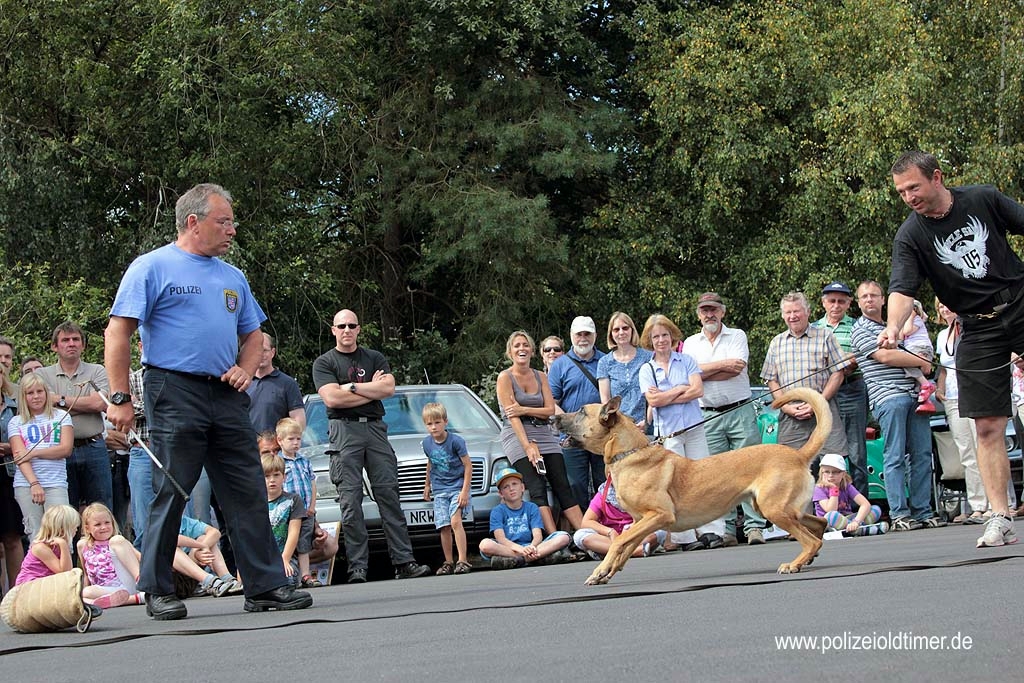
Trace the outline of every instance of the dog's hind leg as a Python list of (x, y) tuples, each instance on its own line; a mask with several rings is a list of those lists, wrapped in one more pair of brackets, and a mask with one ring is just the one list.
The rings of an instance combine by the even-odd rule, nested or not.
[(770, 513), (770, 519), (779, 527), (789, 532), (801, 545), (801, 552), (792, 562), (780, 564), (777, 572), (781, 574), (795, 573), (799, 572), (803, 566), (810, 564), (822, 546), (822, 537), (825, 527), (825, 521), (801, 511), (777, 510)]

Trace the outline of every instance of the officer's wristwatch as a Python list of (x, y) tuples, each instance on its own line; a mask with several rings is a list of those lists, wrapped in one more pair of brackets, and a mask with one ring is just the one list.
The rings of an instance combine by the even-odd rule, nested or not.
[(131, 394), (124, 392), (114, 392), (110, 397), (110, 403), (114, 405), (120, 405), (131, 402)]
[(61, 395), (59, 401), (57, 402), (57, 406), (62, 409), (68, 408), (67, 407), (67, 403), (65, 395)]
[(349, 388), (349, 391), (353, 393), (357, 393), (357, 387), (356, 383), (352, 382), (348, 384)]

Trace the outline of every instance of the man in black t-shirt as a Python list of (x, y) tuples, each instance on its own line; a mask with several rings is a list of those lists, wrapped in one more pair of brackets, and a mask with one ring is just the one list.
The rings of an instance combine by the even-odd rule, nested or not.
[(903, 154), (891, 168), (894, 184), (903, 201), (914, 211), (898, 230), (893, 247), (886, 330), (877, 337), (880, 348), (895, 348), (901, 339), (900, 329), (912, 313), (913, 300), (924, 279), (929, 279), (939, 299), (962, 317), (962, 339), (956, 352), (960, 416), (975, 418), (978, 437), (978, 464), (993, 514), (977, 547), (1006, 545), (1017, 541), (1007, 504), (1008, 460), (1004, 438), (1007, 417), (1012, 414), (1009, 361), (1024, 350), (1024, 264), (1008, 244), (1007, 233), (1024, 234), (1024, 207), (989, 185), (946, 188), (935, 155), (914, 151)]
[(382, 400), (395, 394), (395, 381), (386, 358), (379, 352), (358, 346), (359, 323), (355, 312), (341, 309), (334, 317), (332, 329), (338, 344), (314, 361), (312, 372), (314, 383), (327, 408), (330, 445), (330, 476), (338, 491), (342, 530), (348, 563), (349, 583), (365, 583), (368, 563), (368, 537), (362, 512), (363, 488), (362, 471), (366, 470), (380, 513), (396, 578), (415, 578), (429, 573), (429, 568), (415, 562), (399, 495), (397, 460), (387, 436), (387, 428), (382, 419), (385, 413)]

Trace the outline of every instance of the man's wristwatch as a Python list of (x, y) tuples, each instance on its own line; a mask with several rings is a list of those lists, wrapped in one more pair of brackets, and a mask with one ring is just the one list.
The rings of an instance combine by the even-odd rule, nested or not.
[(67, 407), (67, 403), (65, 395), (61, 395), (59, 401), (57, 402), (57, 406), (62, 409), (68, 408)]
[(120, 405), (131, 402), (131, 394), (124, 392), (114, 392), (110, 397), (110, 403), (114, 405)]
[(348, 386), (350, 392), (355, 393), (357, 393), (357, 387), (356, 383), (352, 382), (350, 382)]

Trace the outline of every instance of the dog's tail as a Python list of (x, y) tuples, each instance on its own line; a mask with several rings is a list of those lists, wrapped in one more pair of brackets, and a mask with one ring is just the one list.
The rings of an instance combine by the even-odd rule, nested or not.
[(832, 427), (832, 414), (828, 403), (819, 392), (809, 388), (795, 388), (788, 391), (773, 401), (772, 407), (779, 408), (788, 402), (800, 400), (810, 404), (816, 419), (816, 426), (808, 441), (797, 451), (809, 464), (821, 450), (827, 439)]

